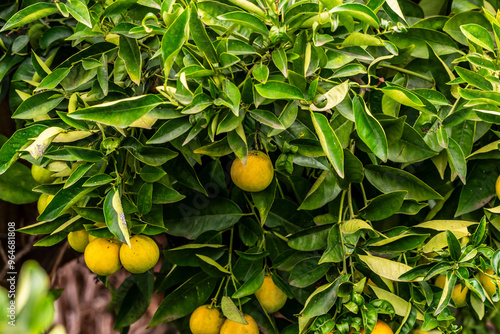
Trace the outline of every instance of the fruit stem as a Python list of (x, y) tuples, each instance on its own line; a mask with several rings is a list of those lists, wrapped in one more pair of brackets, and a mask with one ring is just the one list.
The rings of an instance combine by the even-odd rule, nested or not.
[(342, 220), (342, 215), (344, 203), (345, 195), (347, 191), (345, 189), (342, 193), (340, 205), (339, 215), (338, 220), (338, 224), (340, 224)]
[(223, 285), (224, 285), (224, 280), (225, 282), (226, 278), (223, 278), (220, 285), (214, 298), (213, 297), (209, 306), (209, 308), (213, 308), (214, 304), (218, 303), (217, 302), (218, 297)]
[(353, 219), (355, 215), (354, 214), (352, 199), (352, 185), (350, 182), (348, 190), (349, 193), (348, 196), (348, 203), (350, 215), (350, 219)]
[[(343, 270), (344, 273), (347, 273), (347, 266), (345, 252), (345, 248), (344, 243), (342, 230), (339, 228), (340, 237), (342, 250)], [(343, 209), (345, 197), (347, 190), (344, 190), (342, 193), (340, 205), (339, 215), (338, 224), (340, 225), (341, 221), (342, 223)]]
[(361, 190), (363, 198), (364, 204), (365, 207), (368, 203), (365, 190), (363, 184), (364, 183), (360, 183)]
[(394, 70), (411, 75), (429, 82), (434, 83), (434, 79), (432, 78), (419, 73), (402, 68), (388, 64), (380, 63), (378, 66)]

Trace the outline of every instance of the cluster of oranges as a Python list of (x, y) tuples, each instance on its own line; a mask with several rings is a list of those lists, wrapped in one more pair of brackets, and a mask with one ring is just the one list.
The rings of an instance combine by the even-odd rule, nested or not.
[(77, 251), (84, 252), (84, 256), (85, 262), (88, 268), (97, 275), (106, 276), (113, 274), (119, 270), (122, 266), (130, 272), (136, 274), (143, 273), (152, 268), (159, 261), (159, 248), (155, 241), (149, 237), (144, 235), (136, 235), (129, 239), (132, 247), (122, 243), (115, 238), (100, 238), (90, 235), (84, 230), (70, 232), (68, 236), (68, 241), (71, 247)]
[[(258, 334), (259, 330), (256, 321), (249, 315), (244, 315), (247, 324), (243, 324), (229, 319), (225, 319), (218, 309), (209, 305), (202, 305), (195, 310), (191, 315), (189, 324), (192, 334)], [(269, 313), (273, 313), (278, 311), (283, 307), (286, 302), (287, 298), (286, 294), (274, 283), (271, 276), (266, 276), (262, 285), (255, 293), (257, 299), (265, 311)]]
[[(99, 238), (88, 234), (86, 230), (80, 230), (68, 233), (68, 242), (73, 249), (79, 252), (84, 252), (84, 257), (87, 267), (97, 275), (106, 276), (113, 274), (119, 270), (122, 266), (130, 272), (136, 274), (143, 273), (152, 268), (159, 261), (159, 250), (158, 246), (154, 240), (144, 235), (135, 235), (130, 240), (131, 247), (126, 244), (122, 244), (116, 237), (108, 238)], [(31, 170), (33, 178), (40, 184), (46, 184), (54, 181), (53, 173), (44, 168), (33, 165)], [(39, 199), (37, 204), (37, 208), (40, 215), (54, 198), (54, 195), (42, 194)], [(95, 224), (102, 228), (106, 224)]]

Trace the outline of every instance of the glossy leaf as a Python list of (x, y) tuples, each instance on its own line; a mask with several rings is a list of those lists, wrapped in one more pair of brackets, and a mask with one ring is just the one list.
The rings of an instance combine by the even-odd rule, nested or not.
[(21, 104), (16, 110), (12, 117), (18, 119), (28, 119), (46, 115), (50, 111), (57, 107), (64, 98), (60, 93), (50, 91), (46, 91), (32, 96), (25, 100)]
[(386, 161), (388, 157), (388, 145), (386, 136), (384, 130), (380, 124), (367, 109), (363, 100), (359, 97), (355, 97), (353, 101), (353, 107), (357, 133), (362, 141), (372, 150), (375, 155), (383, 161)]
[(268, 83), (255, 85), (255, 88), (259, 94), (266, 98), (271, 99), (304, 99), (302, 92), (296, 87), (289, 84), (277, 81), (270, 81), (266, 82)]
[(143, 95), (101, 104), (77, 110), (67, 116), (79, 120), (90, 120), (113, 126), (120, 128), (125, 128), (146, 114), (154, 108), (162, 103), (162, 100), (158, 97), (154, 95)]
[(391, 167), (370, 165), (365, 167), (365, 175), (370, 183), (372, 183), (376, 188), (385, 193), (396, 191), (409, 191), (405, 198), (414, 199), (418, 201), (433, 199), (442, 199), (441, 195), (416, 177), (404, 171)]
[(51, 3), (41, 2), (39, 3), (35, 3), (30, 5), (15, 13), (3, 26), (0, 30), (2, 32), (8, 29), (16, 28), (27, 24), (37, 20), (56, 13), (59, 11), (55, 4)]
[(136, 39), (134, 39), (121, 35), (119, 42), (119, 48), (118, 55), (123, 59), (127, 72), (132, 80), (135, 84), (139, 85), (141, 80), (142, 64), (142, 59), (140, 50)]

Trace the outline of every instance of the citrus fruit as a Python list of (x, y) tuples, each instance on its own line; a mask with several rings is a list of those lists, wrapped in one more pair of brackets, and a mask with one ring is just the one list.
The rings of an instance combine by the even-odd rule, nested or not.
[(126, 244), (122, 244), (120, 248), (120, 259), (125, 269), (132, 273), (143, 273), (152, 268), (158, 262), (159, 256), (159, 250), (158, 246), (154, 240), (144, 235), (135, 235), (130, 239), (131, 247)]
[(328, 101), (327, 97), (325, 95), (321, 94), (317, 94), (314, 98), (313, 100), (313, 104), (318, 108), (323, 108), (327, 105)]
[(32, 164), (31, 173), (36, 182), (40, 184), (45, 184), (50, 183), (56, 179), (52, 176), (53, 173), (46, 169)]
[(37, 203), (37, 207), (39, 214), (41, 214), (52, 200), (54, 197), (53, 195), (49, 195), (44, 193), (40, 195), (40, 196)]
[(119, 256), (120, 248), (119, 244), (109, 239), (101, 238), (96, 238), (87, 245), (84, 252), (84, 256), (85, 262), (88, 268), (97, 275), (106, 276), (113, 274), (121, 268), (121, 265)]
[(244, 315), (244, 317), (248, 323), (247, 325), (244, 325), (226, 318), (221, 328), (220, 334), (259, 334), (258, 325), (252, 317), (248, 315)]
[(276, 286), (271, 276), (266, 276), (262, 285), (255, 293), (255, 295), (262, 306), (267, 313), (272, 313), (276, 312), (282, 308), (286, 302), (287, 298), (286, 294)]
[[(492, 279), (485, 274), (494, 275), (494, 271), (490, 269), (486, 269), (486, 274), (479, 272), (478, 278), (480, 282), (489, 296), (492, 296), (496, 291), (496, 286)], [(500, 284), (500, 280), (497, 280), (497, 284)]]
[[(392, 330), (384, 321), (378, 320), (372, 332), (372, 334), (393, 334), (394, 332)], [(363, 328), (360, 332), (362, 334), (366, 333), (365, 332)]]
[(224, 319), (218, 309), (214, 308), (210, 308), (209, 305), (202, 305), (195, 310), (190, 316), (189, 325), (192, 334), (218, 334), (224, 322)]
[[(468, 290), (468, 288), (459, 283), (454, 286), (452, 293), (452, 298), (454, 302), (457, 307), (462, 307), (466, 305), (466, 302), (465, 302)], [(446, 279), (443, 275), (439, 275), (435, 282), (435, 285), (443, 289), (445, 285)]]
[(497, 196), (498, 197), (500, 198), (500, 176), (499, 176), (496, 181), (495, 188)]
[(68, 238), (69, 245), (75, 250), (79, 252), (84, 252), (85, 249), (89, 242), (89, 235), (86, 230), (80, 230), (78, 231), (74, 231), (69, 233), (67, 238)]
[(272, 182), (274, 175), (274, 168), (271, 160), (267, 154), (254, 150), (248, 152), (246, 167), (239, 158), (235, 159), (232, 164), (230, 173), (233, 183), (242, 190), (250, 192), (258, 192), (267, 188)]

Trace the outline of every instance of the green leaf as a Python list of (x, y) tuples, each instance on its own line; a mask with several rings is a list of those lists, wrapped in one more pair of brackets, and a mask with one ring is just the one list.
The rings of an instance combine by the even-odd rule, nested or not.
[(389, 142), (388, 155), (389, 160), (396, 162), (412, 163), (426, 160), (438, 154), (430, 148), (418, 132), (412, 127), (406, 123), (403, 124), (403, 132), (400, 138)]
[(461, 97), (465, 99), (470, 100), (472, 104), (489, 103), (497, 105), (500, 105), (500, 93), (492, 91), (482, 91), (469, 89), (465, 89), (459, 88), (458, 91)]
[(382, 192), (387, 193), (397, 191), (409, 191), (405, 198), (410, 199), (414, 199), (418, 201), (423, 201), (433, 199), (442, 199), (442, 196), (433, 189), (413, 175), (405, 171), (395, 168), (384, 166), (369, 165), (365, 167), (365, 175), (369, 182)]
[(320, 260), (319, 260), (318, 264), (327, 263), (325, 262), (334, 263), (341, 263), (344, 257), (344, 252), (341, 240), (339, 225), (335, 223), (331, 228), (328, 235), (327, 248), (322, 255)]
[(399, 191), (391, 192), (377, 196), (369, 202), (367, 206), (366, 206), (360, 210), (360, 216), (367, 220), (373, 221), (382, 220), (387, 218), (391, 216), (395, 213), (400, 209), (407, 194), (407, 191)]
[(457, 66), (455, 69), (459, 76), (469, 84), (474, 86), (482, 90), (485, 90), (489, 91), (493, 90), (493, 86), (490, 81), (489, 81), (482, 76), (481, 75), (469, 70)]
[(114, 180), (111, 176), (107, 174), (102, 173), (100, 174), (96, 174), (88, 178), (86, 182), (83, 185), (83, 187), (88, 187), (99, 186), (104, 185), (110, 183)]
[(467, 164), (465, 156), (459, 144), (452, 138), (448, 138), (448, 145), (447, 149), (448, 159), (451, 168), (454, 173), (458, 174), (459, 177), (463, 184), (466, 184)]
[(366, 23), (367, 23), (375, 28), (379, 28), (380, 21), (376, 14), (368, 7), (364, 5), (356, 3), (349, 3), (347, 4), (343, 4), (335, 7), (329, 11), (330, 14), (337, 13), (345, 14), (349, 15)]
[(230, 297), (224, 296), (223, 295), (221, 302), (221, 308), (223, 313), (226, 318), (244, 325), (247, 325), (248, 323), (244, 317), (244, 316), (240, 310), (239, 310)]
[[(398, 278), (408, 271), (412, 269), (412, 267), (402, 263), (379, 257), (368, 255), (359, 255), (360, 260), (366, 264), (374, 273), (384, 278), (388, 279), (392, 281), (403, 281)], [(413, 280), (414, 281), (420, 281), (424, 279), (420, 277)]]
[(454, 53), (458, 50), (456, 43), (447, 35), (437, 30), (418, 28), (408, 28), (406, 32), (402, 32), (395, 34), (389, 33), (385, 36), (400, 49), (404, 49), (412, 47), (411, 55), (414, 57), (428, 59), (429, 57), (428, 49), (427, 45), (430, 45), (438, 56)]
[(10, 29), (17, 28), (50, 15), (57, 13), (59, 11), (56, 5), (52, 3), (40, 2), (28, 6), (15, 13), (3, 26), (0, 30), (0, 32)]
[(221, 265), (211, 258), (210, 257), (198, 254), (195, 255), (204, 262), (214, 267), (221, 272), (225, 274), (231, 274), (228, 270), (222, 267)]
[(85, 183), (86, 179), (81, 179), (70, 187), (58, 191), (53, 199), (52, 199), (43, 212), (36, 220), (43, 221), (47, 221), (55, 219), (89, 193), (95, 188), (91, 187), (82, 187), (83, 183)]
[(323, 225), (319, 226), (315, 226), (310, 228), (303, 229), (303, 230), (288, 237), (288, 245), (290, 248), (302, 251), (313, 251), (322, 249), (326, 248), (327, 244), (328, 235), (331, 227), (330, 225)]
[(330, 268), (331, 264), (325, 263), (318, 265), (319, 257), (311, 257), (300, 261), (292, 268), (289, 279), (289, 285), (299, 288), (304, 288), (313, 284), (325, 275), (329, 268)]
[(164, 170), (158, 167), (152, 167), (154, 166), (145, 165), (141, 170), (139, 174), (142, 180), (146, 182), (155, 182), (160, 180), (166, 174)]
[(192, 126), (192, 125), (189, 121), (188, 117), (178, 118), (169, 120), (162, 125), (156, 132), (147, 142), (147, 144), (162, 144), (170, 141), (180, 136), (188, 131)]
[(120, 128), (126, 128), (135, 121), (139, 119), (157, 106), (163, 102), (157, 95), (143, 95), (100, 104), (85, 108), (79, 109), (67, 115), (75, 119), (88, 120), (102, 123)]
[(67, 77), (69, 73), (71, 69), (72, 68), (58, 68), (44, 78), (40, 83), (35, 90), (35, 92), (42, 90), (44, 90), (53, 89), (57, 87), (62, 80)]
[(362, 98), (358, 96), (356, 96), (353, 101), (353, 106), (355, 121), (357, 132), (360, 138), (370, 149), (375, 155), (383, 161), (387, 161), (388, 155), (388, 145), (386, 135), (381, 125), (372, 115), (368, 110)]
[(256, 109), (249, 112), (250, 116), (261, 123), (271, 127), (271, 128), (281, 130), (285, 130), (285, 128), (281, 123), (279, 119), (277, 118), (275, 114), (266, 110)]
[(141, 215), (145, 215), (149, 213), (151, 210), (153, 202), (153, 184), (151, 183), (145, 182), (141, 187), (137, 195), (137, 202), (136, 202), (138, 210)]
[(169, 27), (167, 31), (162, 39), (161, 44), (162, 55), (164, 63), (164, 71), (167, 77), (171, 69), (175, 59), (178, 53), (181, 49), (188, 37), (190, 10), (189, 7), (183, 11)]
[(158, 166), (162, 165), (168, 161), (178, 156), (178, 153), (164, 147), (155, 147), (143, 145), (136, 139), (133, 137), (128, 137), (121, 142), (121, 147), (125, 148), (136, 158), (140, 161), (148, 165), (153, 166)]
[(35, 124), (18, 130), (4, 143), (0, 149), (0, 175), (4, 173), (19, 157), (19, 153), (18, 151), (25, 147), (30, 143), (32, 138), (38, 137), (43, 131), (47, 129), (47, 126), (39, 124)]
[(68, 0), (65, 5), (71, 15), (78, 21), (90, 28), (92, 28), (92, 24), (89, 11), (87, 7), (84, 3), (79, 0)]
[(29, 119), (45, 115), (59, 105), (60, 102), (64, 100), (64, 96), (56, 92), (49, 91), (36, 94), (23, 101), (16, 110), (12, 117), (12, 118), (17, 119)]
[[(369, 286), (374, 291), (376, 296), (380, 299), (389, 301), (394, 308), (396, 314), (402, 317), (405, 317), (407, 311), (411, 304), (399, 296), (375, 286)], [(417, 319), (423, 322), (424, 316), (420, 311), (417, 311)]]
[(323, 171), (309, 190), (301, 204), (298, 210), (313, 210), (318, 209), (322, 207), (336, 198), (342, 190), (336, 180), (336, 178), (332, 172), (328, 169), (328, 170)]
[(275, 178), (272, 182), (265, 190), (258, 192), (253, 192), (251, 193), (253, 201), (259, 213), (261, 225), (264, 225), (275, 198), (276, 188), (277, 184)]
[(67, 188), (74, 184), (75, 183), (85, 175), (94, 165), (95, 164), (83, 164), (79, 166), (78, 166), (68, 178), (65, 183), (63, 188)]
[(260, 268), (254, 272), (246, 282), (233, 293), (232, 298), (240, 298), (248, 296), (254, 294), (262, 285), (264, 281), (265, 275), (265, 270), (262, 268)]
[(402, 104), (415, 108), (423, 107), (424, 105), (420, 99), (414, 94), (409, 90), (405, 89), (401, 87), (393, 86), (388, 86), (381, 89), (383, 93), (387, 95), (394, 100)]
[(240, 219), (243, 214), (240, 208), (233, 202), (227, 199), (220, 197), (215, 198), (204, 198), (203, 203), (205, 203), (203, 206), (197, 205), (193, 202), (193, 198), (189, 198), (180, 204), (168, 207), (169, 215), (164, 219), (165, 227), (169, 230), (168, 234), (185, 237), (189, 239), (195, 239), (201, 234), (207, 231), (221, 231), (233, 225)]
[(207, 59), (210, 63), (214, 64), (218, 63), (217, 54), (213, 45), (208, 35), (202, 22), (198, 16), (198, 12), (192, 3), (191, 8), (189, 23), (190, 34), (198, 48), (200, 50), (204, 53)]
[(121, 35), (120, 35), (118, 56), (124, 61), (126, 70), (130, 77), (130, 78), (135, 84), (140, 85), (142, 69), (142, 58), (138, 43), (136, 39), (131, 38)]
[(495, 194), (495, 183), (498, 176), (498, 171), (495, 160), (479, 160), (471, 170), (467, 178), (467, 182), (461, 191), (458, 206), (454, 216), (457, 217), (466, 213), (471, 212), (480, 208), (490, 201)]
[(75, 146), (66, 146), (65, 148), (68, 152), (79, 160), (82, 160), (88, 162), (98, 162), (102, 160), (103, 159), (103, 155), (101, 151), (91, 149), (83, 147)]
[(426, 239), (431, 235), (428, 234), (403, 234), (383, 239), (369, 245), (372, 250), (381, 253), (386, 253), (405, 252), (418, 247), (423, 244)]
[(467, 46), (467, 40), (461, 31), (460, 26), (467, 24), (474, 23), (482, 26), (485, 28), (490, 29), (491, 25), (482, 13), (477, 11), (465, 11), (467, 12), (459, 13), (449, 18), (443, 28), (443, 30), (460, 43)]
[(241, 25), (246, 27), (252, 30), (265, 36), (269, 36), (269, 32), (266, 25), (257, 17), (249, 13), (241, 11), (235, 11), (218, 16), (218, 19), (225, 21), (227, 21)]
[(304, 99), (302, 92), (296, 87), (289, 84), (278, 81), (269, 80), (267, 83), (255, 85), (255, 88), (259, 94), (265, 98), (272, 99), (294, 99), (299, 100)]
[(22, 164), (17, 162), (10, 166), (10, 168), (4, 173), (0, 175), (0, 200), (19, 205), (22, 204), (26, 204), (34, 202), (39, 198), (39, 194), (32, 191), (32, 189), (38, 184), (31, 175), (30, 169)]
[(493, 39), (488, 31), (483, 27), (474, 23), (462, 25), (461, 24), (460, 29), (467, 39), (476, 44), (490, 51), (494, 52), (495, 48)]
[(151, 327), (165, 322), (169, 322), (186, 316), (190, 314), (209, 299), (217, 283), (217, 279), (212, 277), (207, 277), (205, 273), (198, 273), (190, 278), (171, 293), (164, 298), (155, 313), (149, 325)]
[(114, 190), (109, 191), (104, 201), (104, 213), (106, 224), (109, 229), (121, 242), (126, 243), (130, 247), (132, 247), (130, 241), (130, 236), (121, 200), (120, 193), (117, 189), (112, 189)]
[(459, 242), (455, 235), (450, 231), (449, 230), (445, 232), (447, 241), (448, 249), (450, 253), (451, 257), (454, 261), (458, 261), (461, 255), (461, 247)]
[(334, 306), (337, 299), (338, 294), (337, 293), (340, 285), (348, 280), (348, 275), (342, 275), (333, 282), (323, 285), (317, 288), (307, 299), (303, 309), (300, 313), (300, 316), (307, 318), (311, 318), (317, 316), (325, 314)]
[(328, 159), (334, 168), (338, 175), (342, 178), (344, 178), (344, 156), (342, 147), (339, 140), (336, 135), (334, 131), (331, 127), (327, 119), (323, 114), (311, 112), (311, 118), (317, 135), (320, 141), (322, 147), (327, 156)]
[(283, 48), (279, 48), (279, 49), (274, 50), (271, 55), (272, 55), (272, 59), (275, 66), (278, 68), (285, 78), (287, 77), (287, 57), (285, 52)]

